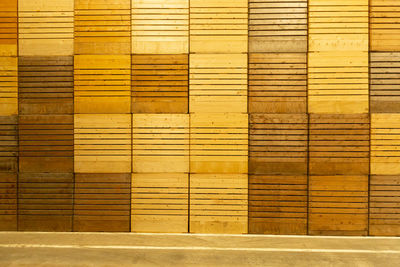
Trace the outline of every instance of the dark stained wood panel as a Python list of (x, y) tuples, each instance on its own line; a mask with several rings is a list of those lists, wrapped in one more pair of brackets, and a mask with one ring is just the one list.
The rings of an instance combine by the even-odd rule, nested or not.
[(18, 116), (0, 116), (0, 172), (13, 172), (13, 173), (18, 171), (18, 134), (17, 130), (18, 124)]
[(0, 172), (0, 231), (17, 231), (17, 173), (7, 172)]

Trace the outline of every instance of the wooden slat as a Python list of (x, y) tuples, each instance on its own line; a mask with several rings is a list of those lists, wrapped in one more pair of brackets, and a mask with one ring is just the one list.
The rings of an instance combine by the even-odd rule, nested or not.
[(170, 54), (166, 55), (132, 55), (132, 101), (131, 105), (133, 113), (187, 113), (188, 111), (188, 61), (188, 55), (177, 55)]
[(291, 1), (283, 0), (249, 0), (249, 52), (307, 52), (307, 0), (295, 0)]
[(95, 174), (91, 173), (85, 174), (75, 174), (74, 209), (73, 226), (73, 230), (79, 232), (129, 232), (130, 228), (130, 221), (131, 173), (122, 173), (118, 174), (112, 173)]
[(15, 173), (18, 171), (18, 134), (17, 130), (18, 124), (18, 116), (0, 116), (0, 173), (4, 172), (8, 172)]
[(0, 30), (1, 28), (0, 35), (0, 57), (7, 56), (17, 56), (17, 52), (18, 48), (17, 49), (18, 37), (18, 0), (2, 0), (0, 3)]
[(14, 115), (18, 114), (18, 61), (17, 57), (0, 57), (0, 116), (5, 116)]
[(74, 121), (74, 165), (75, 173), (131, 173), (131, 156), (132, 152), (131, 145), (131, 114), (75, 114)]
[(248, 49), (248, 0), (190, 0), (190, 53), (246, 53)]
[(39, 0), (19, 0), (18, 5), (18, 14), (19, 30), (18, 34), (19, 40), (19, 56), (38, 56), (42, 55), (51, 56), (69, 56), (73, 55), (74, 31), (74, 0), (59, 0), (55, 1)]
[(167, 1), (161, 0), (132, 0), (132, 53), (137, 54), (179, 54), (188, 53), (189, 47), (189, 0), (171, 0)]
[(8, 172), (4, 172), (0, 171), (0, 196), (1, 194), (0, 201), (0, 231), (17, 231), (17, 173)]
[(190, 60), (189, 99), (189, 109), (190, 113), (207, 113), (228, 112), (247, 113), (247, 55), (243, 54), (190, 54)]
[(19, 173), (18, 182), (18, 227), (20, 231), (72, 231), (73, 199), (73, 195), (74, 181), (72, 173), (59, 174), (51, 173)]

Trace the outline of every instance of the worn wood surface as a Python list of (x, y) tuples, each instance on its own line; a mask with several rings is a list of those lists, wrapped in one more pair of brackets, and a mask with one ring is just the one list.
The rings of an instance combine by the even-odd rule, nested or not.
[(0, 3), (0, 27), (1, 31), (0, 32), (0, 57), (7, 56), (17, 56), (18, 50), (18, 0), (2, 0)]
[(0, 231), (16, 231), (17, 229), (17, 185), (17, 172), (4, 172), (0, 171), (0, 196), (1, 194), (0, 203)]
[(17, 57), (8, 56), (2, 57), (0, 55), (0, 116), (5, 116), (14, 115), (18, 114), (18, 61)]
[(4, 172), (17, 173), (18, 171), (18, 116), (0, 116), (0, 173)]

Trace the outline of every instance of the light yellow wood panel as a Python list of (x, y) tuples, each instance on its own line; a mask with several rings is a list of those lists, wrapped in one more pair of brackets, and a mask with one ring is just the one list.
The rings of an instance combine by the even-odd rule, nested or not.
[(0, 56), (17, 56), (18, 30), (18, 0), (6, 0), (8, 1), (2, 0), (4, 1), (0, 1), (0, 30), (1, 28), (0, 35)]
[(5, 116), (18, 114), (18, 59), (15, 57), (0, 57), (0, 116)]

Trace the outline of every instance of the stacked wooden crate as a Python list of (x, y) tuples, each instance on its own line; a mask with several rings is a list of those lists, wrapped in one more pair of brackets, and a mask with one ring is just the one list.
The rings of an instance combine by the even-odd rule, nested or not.
[(310, 114), (309, 151), (309, 234), (326, 235), (368, 235), (368, 201), (369, 145), (368, 58), (368, 0), (349, 1), (345, 0), (329, 0), (325, 1), (309, 0), (309, 43), (308, 66), (308, 109)]
[(306, 103), (307, 97), (306, 65), (307, 61), (307, 1), (303, 0), (291, 1), (268, 1), (250, 0), (249, 41), (249, 111), (250, 115), (249, 156), (249, 232), (261, 234), (307, 234), (307, 228), (307, 133), (308, 124)]

